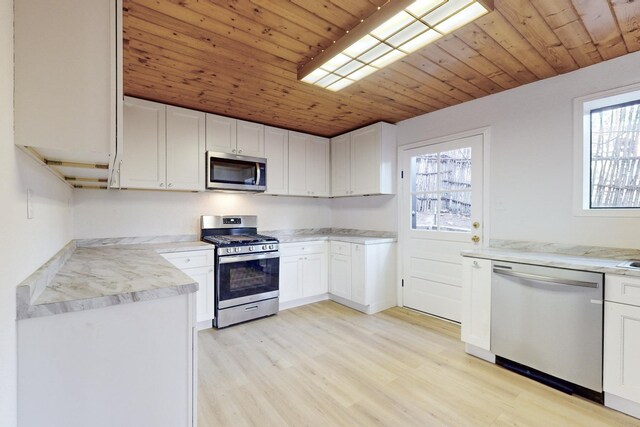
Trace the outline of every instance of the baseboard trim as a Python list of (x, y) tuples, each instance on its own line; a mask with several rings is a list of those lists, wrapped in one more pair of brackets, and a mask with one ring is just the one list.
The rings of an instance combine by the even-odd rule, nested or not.
[(296, 307), (313, 303), (321, 301), (328, 300), (330, 295), (327, 293), (306, 297), (279, 303), (279, 310), (281, 311)]
[(465, 343), (465, 352), (471, 355), (491, 363), (495, 363), (495, 355), (489, 351), (475, 346), (469, 343)]
[(630, 400), (605, 392), (605, 406), (636, 418), (640, 419), (640, 403), (634, 402)]

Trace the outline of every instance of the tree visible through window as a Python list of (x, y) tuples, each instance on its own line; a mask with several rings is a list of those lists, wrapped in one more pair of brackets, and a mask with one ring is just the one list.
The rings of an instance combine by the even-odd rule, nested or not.
[(590, 205), (591, 209), (604, 208), (640, 208), (640, 100), (631, 102), (594, 109), (590, 113), (591, 135), (591, 166)]
[(471, 230), (471, 147), (466, 147), (412, 158), (412, 229), (467, 232)]

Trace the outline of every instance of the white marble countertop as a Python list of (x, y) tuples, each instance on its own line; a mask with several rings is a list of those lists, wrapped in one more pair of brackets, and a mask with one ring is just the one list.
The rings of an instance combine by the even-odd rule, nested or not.
[(275, 237), (283, 244), (310, 241), (333, 240), (351, 243), (362, 244), (366, 245), (371, 244), (392, 243), (397, 241), (397, 238), (387, 237), (379, 237), (357, 236), (333, 234), (328, 235), (326, 234), (306, 234), (304, 235), (272, 235)]
[(160, 253), (208, 249), (213, 249), (212, 245), (197, 241), (182, 241), (176, 242), (112, 245), (78, 247), (72, 242), (26, 280), (17, 288), (17, 319), (22, 319), (97, 308), (126, 303), (154, 299), (198, 291), (198, 284), (192, 279), (162, 257)]
[[(462, 256), (510, 262), (523, 263), (570, 269), (621, 275), (640, 276), (640, 270), (622, 268), (616, 266), (628, 257), (613, 258), (601, 256), (597, 257), (587, 255), (532, 251), (524, 249), (498, 248), (480, 248), (461, 252)], [(619, 250), (611, 250), (611, 255), (618, 255)], [(599, 251), (599, 255), (609, 255), (603, 251)]]
[(360, 244), (373, 244), (392, 243), (397, 241), (396, 233), (390, 232), (350, 229), (325, 228), (323, 229), (282, 230), (261, 231), (261, 234), (269, 235), (278, 239), (280, 243), (292, 243), (312, 241), (331, 240)]
[[(162, 257), (161, 253), (214, 249), (211, 244), (199, 241), (197, 235), (182, 235), (178, 236), (159, 236), (73, 240), (40, 268), (18, 286), (16, 291), (18, 320), (97, 308), (194, 292), (198, 290), (198, 284), (192, 279)], [(395, 233), (344, 229), (305, 229), (301, 230), (279, 230), (261, 233), (272, 235), (284, 243), (329, 239), (361, 244), (375, 244), (396, 242)]]

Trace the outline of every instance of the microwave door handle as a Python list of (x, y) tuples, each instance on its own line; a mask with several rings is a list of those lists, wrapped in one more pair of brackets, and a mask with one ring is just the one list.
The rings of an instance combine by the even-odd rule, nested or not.
[(260, 167), (260, 163), (258, 162), (256, 162), (256, 180), (255, 185), (260, 185), (261, 172)]

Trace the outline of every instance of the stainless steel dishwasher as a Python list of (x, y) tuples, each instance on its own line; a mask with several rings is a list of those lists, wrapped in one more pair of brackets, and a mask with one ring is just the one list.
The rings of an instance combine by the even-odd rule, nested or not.
[[(501, 359), (506, 359), (536, 370), (541, 373), (521, 372), (554, 386), (553, 380), (546, 381), (542, 378), (536, 378), (540, 373), (549, 375), (579, 386), (598, 393), (602, 393), (603, 315), (603, 274), (558, 268), (494, 261), (492, 268), (491, 351)], [(569, 387), (568, 392), (584, 393)], [(599, 397), (586, 396), (598, 401)], [(562, 385), (556, 388), (567, 387)]]

